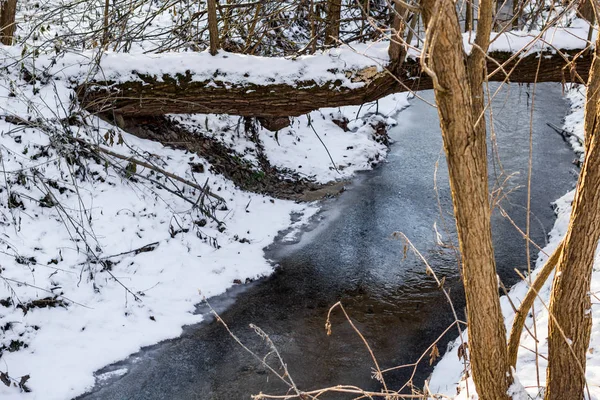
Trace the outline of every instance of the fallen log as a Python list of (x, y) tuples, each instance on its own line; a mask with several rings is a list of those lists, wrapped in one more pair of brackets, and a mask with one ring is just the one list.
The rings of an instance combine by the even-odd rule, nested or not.
[[(78, 96), (83, 107), (94, 113), (105, 113), (109, 111), (126, 116), (155, 116), (167, 114), (210, 113), (260, 117), (279, 117), (298, 116), (320, 108), (358, 105), (374, 101), (390, 94), (398, 92), (432, 89), (434, 84), (426, 74), (422, 74), (419, 61), (415, 59), (407, 59), (395, 77), (385, 69), (373, 66), (354, 71), (348, 70), (332, 71), (343, 78), (322, 82), (298, 77), (298, 81), (266, 83), (245, 82), (239, 79), (229, 82), (226, 74), (216, 74), (200, 79), (192, 72), (156, 75), (132, 71), (131, 79), (123, 82), (110, 80), (96, 80), (78, 85)], [(586, 82), (593, 53), (575, 49), (556, 52), (544, 52), (514, 57), (514, 53), (499, 51), (489, 53), (488, 61), (489, 81), (520, 83), (534, 83), (539, 66), (536, 82)]]

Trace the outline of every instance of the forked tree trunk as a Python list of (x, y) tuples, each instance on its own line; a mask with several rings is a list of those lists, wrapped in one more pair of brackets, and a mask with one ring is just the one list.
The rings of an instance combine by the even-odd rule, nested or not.
[(498, 294), (498, 287), (491, 231), (491, 213), (488, 194), (487, 157), (485, 123), (481, 121), (475, 126), (483, 99), (478, 97), (473, 101), (474, 95), (482, 97), (481, 83), (485, 72), (481, 67), (485, 62), (480, 60), (479, 56), (471, 57), (468, 62), (474, 70), (467, 72), (461, 32), (455, 5), (452, 0), (426, 0), (422, 3), (425, 22), (428, 30), (433, 29), (435, 34), (426, 36), (434, 39), (430, 43), (429, 61), (434, 83), (434, 89), (446, 155), (463, 268), (463, 277), (467, 307), (470, 357), (473, 377), (480, 400), (499, 400), (508, 399), (507, 391), (511, 381), (506, 354), (506, 334)]
[(586, 148), (585, 159), (578, 183), (569, 226), (564, 242), (564, 248), (558, 262), (557, 271), (554, 279), (549, 311), (554, 317), (549, 320), (547, 384), (545, 400), (584, 399), (586, 355), (589, 344), (592, 320), (591, 312), (590, 285), (595, 252), (600, 236), (600, 105), (597, 100), (600, 83), (600, 38), (596, 41), (595, 55), (590, 72), (588, 84), (588, 92), (585, 110), (585, 122)]
[(5, 45), (12, 45), (16, 28), (15, 20), (16, 12), (17, 0), (0, 0), (0, 42)]
[(331, 46), (337, 44), (339, 37), (340, 24), (341, 14), (341, 0), (328, 0), (327, 5), (327, 16), (325, 38), (324, 44), (327, 46)]

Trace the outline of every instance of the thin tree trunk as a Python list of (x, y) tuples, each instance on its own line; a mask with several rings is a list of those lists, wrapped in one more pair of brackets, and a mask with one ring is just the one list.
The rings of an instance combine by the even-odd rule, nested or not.
[(309, 16), (310, 20), (311, 30), (310, 53), (312, 54), (315, 53), (318, 39), (317, 36), (317, 15), (315, 7), (315, 0), (310, 0), (310, 12)]
[(557, 266), (550, 303), (550, 314), (554, 317), (549, 320), (547, 384), (545, 400), (584, 399), (586, 355), (589, 344), (591, 329), (591, 302), (589, 293), (595, 252), (600, 235), (600, 106), (597, 101), (597, 90), (600, 85), (600, 38), (596, 41), (595, 55), (588, 80), (588, 97), (586, 102), (584, 131), (586, 136), (586, 150), (584, 163), (577, 186), (570, 223), (564, 242), (564, 248)]
[(216, 55), (218, 51), (219, 45), (219, 40), (217, 20), (216, 0), (207, 0), (208, 25), (209, 27), (209, 38), (210, 44), (209, 51), (212, 56)]
[(103, 31), (102, 44), (102, 49), (106, 50), (108, 48), (109, 34), (109, 10), (110, 0), (105, 0), (104, 9)]
[[(590, 69), (587, 86), (586, 103), (586, 107), (584, 115), (584, 130), (585, 134), (584, 141), (584, 149), (587, 151), (591, 144), (591, 140), (598, 134), (593, 130), (598, 116), (595, 111), (595, 105), (600, 104), (600, 77), (600, 63), (598, 59), (598, 51), (597, 47), (594, 51), (593, 61)], [(598, 46), (598, 40), (595, 45)]]
[(324, 44), (327, 46), (331, 46), (337, 44), (339, 37), (340, 24), (341, 14), (341, 0), (328, 0), (327, 11), (327, 23), (325, 35), (325, 39)]
[(399, 3), (395, 3), (394, 12), (394, 17), (391, 29), (391, 38), (388, 53), (390, 61), (390, 68), (395, 75), (400, 69), (406, 53), (404, 44), (402, 42), (404, 33), (406, 26), (406, 20), (409, 14), (407, 9), (406, 9)]
[[(485, 122), (480, 115), (483, 108), (483, 90), (481, 85), (485, 77), (485, 54), (474, 53), (467, 60), (467, 70), (461, 32), (455, 5), (452, 0), (424, 0), (423, 13), (427, 28), (430, 48), (429, 58), (440, 122), (447, 161), (463, 269), (463, 279), (466, 297), (472, 374), (480, 400), (499, 400), (508, 399), (507, 390), (511, 382), (506, 353), (506, 334), (498, 294), (498, 287), (491, 231), (491, 214), (488, 191)], [(476, 42), (486, 50), (489, 36), (480, 38), (480, 33), (491, 30), (491, 16), (486, 15), (490, 10), (481, 5), (480, 17), (481, 23), (490, 25), (478, 29)]]
[(475, 1), (473, 0), (466, 0), (465, 13), (465, 20), (464, 31), (467, 32), (471, 31), (473, 28), (473, 8), (472, 1)]
[(483, 176), (487, 179), (487, 148), (486, 143), (485, 104), (483, 83), (487, 76), (487, 69), (486, 58), (490, 40), (490, 36), (492, 29), (494, 4), (494, 0), (479, 0), (478, 22), (475, 40), (475, 45), (467, 59), (467, 72), (470, 84), (473, 109), (474, 123), (478, 138), (482, 141), (485, 151), (483, 156), (486, 160), (485, 167), (486, 170)]
[(16, 12), (17, 0), (0, 0), (0, 42), (5, 45), (12, 45), (16, 28), (15, 20)]
[[(414, 37), (420, 17), (420, 13), (417, 12), (412, 15), (411, 23), (410, 24), (410, 28), (408, 32), (406, 40), (407, 44), (411, 45), (413, 37)], [(420, 39), (417, 35), (416, 38), (416, 42), (415, 46), (418, 48), (420, 43)]]
[(577, 12), (581, 17), (589, 22), (589, 23), (593, 25), (595, 21), (595, 17), (594, 6), (591, 2), (595, 0), (583, 0), (581, 1), (580, 1), (577, 8)]
[[(370, 0), (363, 0), (363, 4), (361, 6), (364, 12), (363, 18), (361, 20), (361, 27), (360, 34), (361, 38), (362, 38), (364, 33), (366, 29), (369, 24), (368, 20), (370, 16)], [(364, 39), (361, 39), (362, 42)]]
[(521, 16), (522, 8), (521, 0), (513, 0), (513, 13), (512, 28), (516, 30), (517, 29), (519, 28), (520, 20)]
[[(217, 5), (217, 10), (223, 21), (222, 29), (221, 34), (219, 41), (219, 48), (224, 48), (230, 34), (230, 28), (232, 12), (232, 8), (228, 6), (232, 5), (232, 0), (227, 0), (227, 8), (224, 14), (222, 8), (218, 2)], [(247, 41), (249, 41), (253, 38), (254, 34), (249, 32), (248, 36)], [(262, 4), (260, 2), (257, 8), (259, 9)], [(248, 44), (246, 48), (249, 48)]]

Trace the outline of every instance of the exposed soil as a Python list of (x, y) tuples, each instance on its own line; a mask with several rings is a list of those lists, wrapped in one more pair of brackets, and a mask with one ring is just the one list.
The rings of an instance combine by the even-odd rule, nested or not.
[(167, 146), (192, 152), (206, 159), (211, 165), (211, 170), (224, 176), (232, 181), (243, 190), (270, 195), (277, 198), (301, 201), (313, 201), (342, 193), (347, 181), (332, 182), (327, 184), (319, 184), (290, 170), (282, 169), (271, 165), (262, 151), (263, 147), (257, 132), (256, 121), (249, 119), (245, 126), (247, 136), (256, 144), (258, 166), (244, 159), (236, 152), (213, 138), (205, 136), (200, 132), (192, 132), (185, 127), (165, 117), (124, 117), (119, 116), (116, 122), (122, 129), (138, 137), (157, 141)]

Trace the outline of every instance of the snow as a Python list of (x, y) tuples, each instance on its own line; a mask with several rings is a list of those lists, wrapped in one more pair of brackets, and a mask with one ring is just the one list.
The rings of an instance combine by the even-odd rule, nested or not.
[[(373, 146), (371, 137), (379, 121), (385, 125), (395, 125), (396, 121), (390, 116), (408, 105), (405, 94), (395, 94), (379, 100), (379, 113), (389, 117), (384, 119), (380, 114), (375, 115), (375, 103), (363, 107), (355, 106), (344, 107), (343, 116), (338, 115), (338, 109), (323, 109), (310, 113), (310, 123), (315, 131), (309, 125), (308, 117), (304, 116), (297, 118), (292, 126), (279, 132), (276, 138), (274, 133), (266, 133), (264, 141), (266, 154), (273, 164), (282, 167), (289, 165), (304, 174), (314, 177), (319, 182), (323, 183), (334, 180), (345, 179), (351, 176), (357, 171), (370, 169), (372, 165), (385, 157), (386, 145)], [(334, 134), (340, 130), (331, 119), (345, 117), (349, 119), (348, 126), (349, 131), (344, 135)], [(323, 143), (314, 140), (317, 133)], [(317, 160), (327, 160), (324, 162), (314, 162)], [(328, 150), (333, 162), (329, 159)]]
[[(290, 126), (274, 132), (261, 128), (258, 134), (261, 139), (265, 154), (273, 166), (290, 169), (320, 183), (348, 179), (356, 172), (369, 169), (385, 157), (388, 148), (383, 144), (372, 141), (378, 126), (392, 126), (397, 123), (393, 117), (398, 111), (408, 106), (406, 94), (394, 94), (381, 99), (376, 103), (343, 107), (342, 112), (337, 108), (324, 108), (293, 119)], [(256, 146), (251, 140), (238, 133), (239, 118), (225, 115), (215, 115), (197, 114), (183, 117), (172, 114), (172, 119), (192, 129), (206, 126), (205, 133), (239, 153), (248, 161), (256, 162)], [(346, 121), (347, 127), (345, 133), (334, 121)]]
[[(85, 392), (95, 384), (94, 372), (149, 345), (181, 335), (182, 326), (201, 322), (201, 316), (193, 314), (201, 298), (218, 295), (234, 284), (268, 275), (273, 268), (262, 252), (282, 229), (302, 227), (318, 209), (318, 204), (296, 203), (242, 191), (222, 176), (211, 172), (209, 163), (197, 155), (132, 136), (78, 109), (67, 79), (39, 81), (32, 85), (24, 81), (14, 69), (0, 77), (0, 149), (3, 186), (0, 194), (0, 339), (1, 357), (0, 372), (8, 374), (17, 383), (22, 376), (30, 375), (26, 385), (32, 393), (0, 384), (0, 399), (69, 399)], [(292, 125), (276, 134), (260, 130), (267, 157), (273, 164), (314, 178), (318, 182), (347, 179), (356, 171), (369, 168), (385, 156), (386, 147), (374, 139), (376, 122), (392, 124), (395, 111), (406, 105), (406, 95), (395, 95), (379, 101), (379, 110), (388, 117), (374, 115), (373, 105), (311, 112), (312, 130), (306, 116), (295, 119)], [(128, 161), (111, 159), (114, 165), (85, 156), (80, 143), (91, 143), (124, 156), (145, 160), (201, 186), (207, 182), (211, 191), (226, 199), (226, 206), (216, 203), (215, 216), (221, 223), (210, 220), (177, 195), (164, 189), (182, 192), (188, 199), (199, 200), (198, 190), (170, 181), (138, 165), (135, 179), (128, 175)], [(208, 115), (172, 116), (214, 136), (250, 162), (256, 161), (254, 142), (234, 139), (235, 130), (227, 128), (237, 122), (236, 117)], [(50, 60), (39, 56), (34, 65), (57, 74), (66, 64), (50, 65)], [(8, 66), (21, 49), (2, 47), (0, 63)], [(27, 312), (16, 306), (38, 300), (59, 301), (54, 306), (28, 308)], [(333, 117), (349, 119), (347, 132), (332, 122)], [(193, 172), (190, 164), (203, 164), (203, 172)], [(330, 152), (337, 168), (333, 168), (321, 140)], [(31, 69), (35, 60), (25, 58), (22, 63)], [(161, 187), (142, 178), (159, 180)], [(301, 215), (294, 223), (289, 215)], [(52, 206), (53, 199), (57, 199), (61, 206)]]
[(380, 72), (388, 60), (387, 50), (388, 44), (384, 42), (369, 45), (359, 44), (352, 47), (344, 46), (315, 54), (293, 58), (253, 56), (220, 51), (216, 56), (212, 56), (206, 51), (198, 53), (132, 54), (116, 53), (107, 53), (103, 55), (100, 64), (103, 79), (110, 81), (129, 81), (132, 77), (132, 71), (157, 77), (160, 82), (164, 74), (173, 75), (190, 73), (193, 81), (206, 81), (250, 85), (283, 84), (296, 85), (300, 82), (322, 84), (339, 80), (348, 88), (360, 87), (363, 83), (353, 83), (345, 73), (347, 71), (354, 71), (376, 66)]
[[(283, 84), (308, 87), (336, 81), (336, 87), (357, 88), (366, 84), (348, 72), (369, 69), (380, 73), (389, 60), (387, 52), (388, 42), (343, 46), (314, 54), (293, 58), (252, 56), (221, 51), (215, 56), (211, 56), (207, 51), (195, 53), (189, 52), (178, 53), (174, 52), (155, 54), (106, 52), (98, 50), (87, 50), (79, 53), (68, 52), (57, 59), (54, 55), (44, 54), (35, 55), (36, 70), (46, 70), (49, 75), (79, 84), (93, 79), (114, 83), (120, 83), (130, 81), (144, 81), (140, 76), (149, 76), (161, 83), (164, 75), (188, 77), (194, 82), (205, 82), (209, 85), (237, 85), (242, 86)], [(22, 50), (17, 47), (0, 45), (0, 63), (4, 64), (20, 58)]]
[[(19, 2), (18, 33), (34, 33), (26, 40), (30, 48), (0, 46), (0, 151), (3, 185), (0, 192), (0, 321), (1, 371), (17, 381), (27, 374), (30, 393), (0, 384), (0, 399), (66, 400), (83, 393), (98, 381), (128, 373), (123, 368), (95, 377), (94, 372), (147, 346), (182, 334), (182, 326), (202, 321), (194, 312), (202, 298), (218, 295), (236, 283), (268, 275), (273, 270), (262, 251), (282, 229), (300, 228), (318, 211), (318, 205), (296, 203), (242, 191), (224, 177), (211, 172), (209, 163), (198, 156), (135, 137), (82, 112), (86, 125), (66, 120), (81, 111), (74, 104), (72, 87), (88, 79), (122, 82), (147, 74), (160, 81), (164, 74), (190, 76), (193, 81), (252, 85), (339, 82), (342, 87), (355, 88), (365, 83), (352, 81), (345, 71), (367, 69), (379, 71), (388, 63), (387, 42), (354, 45), (294, 58), (249, 56), (221, 51), (214, 58), (205, 52), (175, 52), (144, 54), (165, 39), (145, 39), (131, 44), (130, 53), (100, 52), (84, 34), (100, 27), (84, 26), (82, 15), (102, 13), (103, 1), (67, 3), (55, 20), (46, 22), (47, 12), (64, 1)], [(386, 147), (373, 139), (378, 124), (394, 124), (394, 113), (406, 105), (406, 95), (391, 95), (376, 104), (319, 110), (293, 120), (291, 126), (274, 133), (261, 129), (259, 135), (270, 163), (322, 182), (350, 179), (356, 171), (367, 169), (385, 156)], [(128, 162), (114, 159), (116, 167), (82, 156), (83, 165), (65, 161), (78, 146), (60, 143), (66, 130), (70, 136), (123, 155), (149, 160), (166, 170), (201, 185), (207, 182), (212, 190), (227, 201), (226, 208), (218, 205), (215, 214), (222, 224), (209, 220), (178, 196), (142, 179), (132, 180), (125, 172)], [(587, 45), (588, 24), (576, 21), (571, 27), (529, 32), (508, 32), (495, 37), (490, 49), (501, 51), (524, 49), (523, 55), (544, 49), (575, 49)], [(235, 133), (236, 116), (198, 115), (170, 117), (218, 140), (250, 163), (257, 163), (255, 143)], [(457, 398), (466, 398), (456, 342), (436, 367), (431, 384), (432, 391), (455, 396), (458, 381), (463, 389)], [(511, 389), (517, 399), (523, 398), (524, 390), (534, 397), (535, 370), (531, 355), (521, 352), (516, 373), (519, 380)], [(572, 192), (557, 201), (557, 221), (545, 252), (551, 252), (567, 229)], [(582, 139), (582, 93), (569, 92), (574, 108), (564, 127)], [(182, 191), (187, 198), (198, 199), (199, 191), (170, 182), (140, 167), (138, 174), (158, 180), (169, 189)], [(139, 27), (146, 35), (172, 25), (176, 7), (156, 15), (155, 25)], [(596, 384), (600, 378), (600, 359), (591, 351), (587, 372), (593, 396), (600, 397)], [(133, 11), (128, 23), (133, 30), (160, 2), (144, 2)], [(59, 301), (56, 307), (21, 309), (17, 305), (50, 298)], [(19, 64), (41, 78), (32, 85), (25, 82), (19, 72)], [(600, 347), (600, 324), (594, 323), (591, 350)], [(49, 191), (63, 207), (42, 207)], [(537, 322), (542, 335), (547, 324), (547, 315), (538, 311)], [(525, 285), (517, 285), (511, 293), (516, 298), (523, 297)], [(30, 124), (13, 124), (6, 118), (17, 116)], [(205, 165), (204, 172), (193, 172), (189, 163)], [(595, 272), (592, 291), (600, 291), (600, 279)], [(502, 302), (508, 324), (512, 318), (505, 298)], [(197, 2), (188, 10), (176, 9), (179, 14), (197, 12)], [(333, 122), (347, 118), (347, 132)], [(465, 33), (465, 50), (470, 51), (470, 35)], [(82, 51), (64, 51), (75, 42)], [(592, 308), (594, 322), (599, 320), (597, 307)], [(531, 346), (532, 338), (524, 336), (524, 345)], [(116, 137), (112, 146), (104, 137)], [(294, 241), (293, 229), (285, 238)], [(542, 41), (531, 44), (540, 35)]]
[[(521, 51), (523, 56), (536, 52), (545, 51), (569, 50), (586, 48), (590, 44), (587, 40), (590, 24), (581, 19), (575, 19), (569, 27), (561, 27), (557, 26), (542, 30), (520, 31), (510, 31), (502, 33), (492, 33), (491, 38), (490, 51), (501, 51), (514, 52)], [(464, 35), (465, 48), (469, 53), (472, 48), (472, 38), (468, 33)], [(594, 44), (597, 32), (595, 28), (591, 40)]]
[[(2, 337), (2, 345), (16, 339), (27, 343), (29, 348), (16, 352), (4, 352), (3, 359), (11, 376), (32, 375), (28, 386), (36, 393), (44, 393), (45, 399), (65, 399), (80, 394), (94, 383), (93, 371), (158, 341), (179, 336), (182, 325), (199, 322), (201, 317), (193, 314), (196, 304), (205, 296), (219, 295), (236, 280), (253, 279), (270, 273), (272, 268), (263, 256), (262, 248), (270, 243), (278, 231), (290, 225), (290, 213), (313, 212), (312, 206), (276, 200), (240, 191), (222, 177), (207, 173), (199, 179), (209, 179), (212, 188), (223, 188), (219, 193), (228, 200), (228, 209), (217, 213), (228, 227), (222, 234), (215, 225), (194, 229), (194, 221), (202, 218), (186, 204), (167, 193), (156, 193), (150, 189), (126, 183), (114, 173), (107, 173), (104, 183), (81, 183), (82, 198), (69, 194), (59, 198), (66, 209), (78, 210), (77, 202), (82, 201), (91, 221), (89, 227), (98, 255), (105, 256), (126, 252), (151, 243), (159, 243), (154, 251), (111, 258), (113, 274), (142, 300), (137, 301), (97, 265), (87, 265), (84, 253), (70, 237), (57, 212), (36, 207), (35, 202), (25, 202), (25, 210), (10, 213), (19, 221), (18, 227), (10, 223), (11, 216), (4, 210), (5, 224), (3, 241), (22, 256), (35, 258), (35, 265), (17, 265), (12, 250), (0, 255), (5, 283), (0, 290), (0, 298), (16, 297), (21, 302), (64, 293), (69, 308), (31, 309), (25, 316), (19, 308), (0, 309), (0, 325), (12, 324)], [(169, 169), (191, 177), (187, 161), (203, 162), (198, 157), (166, 149), (154, 142), (144, 142), (124, 133), (124, 140), (130, 146), (148, 151), (167, 161)], [(43, 175), (63, 185), (59, 170), (48, 166)], [(23, 164), (4, 152), (6, 170), (16, 170)], [(20, 195), (38, 199), (43, 195), (33, 187), (19, 189)], [(22, 146), (33, 146), (37, 132), (24, 132)], [(221, 247), (217, 250), (198, 236), (215, 238)], [(186, 226), (189, 230), (172, 236), (168, 230)], [(9, 282), (24, 282), (41, 288), (23, 287)], [(243, 243), (235, 237), (248, 239), (251, 243)]]
[[(366, 84), (347, 72), (369, 69), (380, 73), (389, 62), (387, 51), (389, 41), (380, 41), (375, 43), (346, 45), (313, 54), (293, 58), (252, 56), (221, 51), (215, 56), (211, 56), (207, 51), (195, 53), (185, 52), (181, 53), (171, 52), (156, 54), (104, 52), (90, 50), (80, 53), (69, 53), (52, 68), (53, 74), (60, 74), (80, 83), (89, 79), (118, 83), (135, 80), (144, 82), (140, 76), (149, 76), (161, 83), (164, 75), (189, 77), (193, 82), (206, 82), (211, 85), (229, 84), (246, 86), (276, 84), (296, 85), (300, 82), (307, 87), (338, 81), (337, 87), (357, 88)], [(521, 57), (537, 52), (582, 49), (591, 45), (587, 40), (589, 25), (586, 21), (577, 19), (568, 27), (554, 27), (545, 30), (515, 31), (492, 33), (489, 51), (519, 52)], [(463, 36), (465, 51), (470, 53), (474, 36), (467, 32)], [(91, 75), (88, 66), (99, 59), (97, 71)], [(409, 56), (415, 58), (420, 56), (420, 50), (411, 47)], [(591, 38), (593, 43), (597, 34), (595, 29)], [(43, 66), (45, 57), (40, 55), (40, 60)]]
[[(472, 378), (463, 379), (463, 363), (459, 360), (457, 351), (460, 344), (460, 338), (450, 344), (446, 353), (435, 368), (429, 385), (432, 393), (439, 393), (456, 400), (478, 399)], [(596, 295), (600, 290), (600, 257), (597, 252), (591, 286), (592, 302), (591, 312), (593, 324), (586, 368), (586, 378), (592, 399), (600, 399), (600, 358), (597, 350), (600, 346), (600, 308), (597, 307), (600, 302)], [(535, 354), (527, 350), (535, 348), (535, 340), (525, 329), (522, 335), (516, 370), (514, 376), (520, 385), (511, 388), (513, 399), (540, 399), (544, 396), (538, 389)], [(532, 280), (549, 256), (558, 246), (567, 232), (575, 191), (573, 190), (555, 201), (556, 222), (549, 235), (548, 243), (536, 260), (536, 268), (532, 273)], [(547, 307), (549, 303), (553, 275), (551, 275), (539, 293), (539, 297), (534, 304), (537, 333), (539, 340), (538, 349), (541, 356), (538, 360), (540, 373), (539, 380), (542, 388), (545, 384), (547, 362), (544, 357), (548, 354), (547, 341), (548, 314)], [(571, 113), (565, 119), (564, 129), (583, 140), (583, 107), (585, 100), (585, 89), (579, 86), (573, 86), (566, 95), (571, 100)], [(526, 282), (521, 282), (510, 289), (509, 296), (518, 307), (519, 299), (523, 299), (528, 289)], [(506, 328), (509, 333), (514, 314), (507, 297), (503, 295), (501, 302)], [(583, 150), (578, 139), (572, 139), (574, 150), (579, 153)], [(534, 322), (531, 316), (526, 320), (526, 327), (531, 330)], [(467, 397), (467, 386), (471, 397)]]

